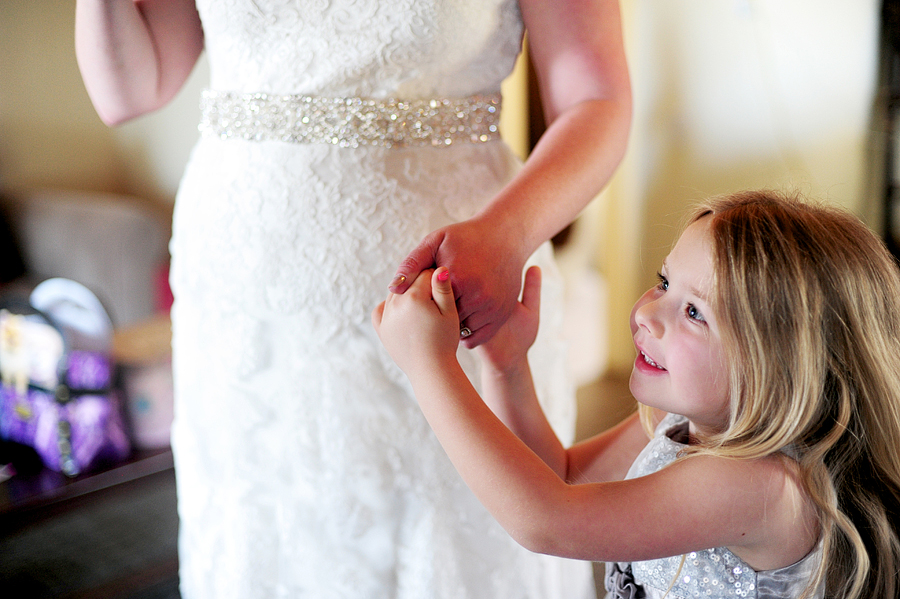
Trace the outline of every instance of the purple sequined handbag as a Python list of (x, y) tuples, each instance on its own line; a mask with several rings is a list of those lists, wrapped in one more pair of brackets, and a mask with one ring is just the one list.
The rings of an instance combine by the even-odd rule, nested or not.
[(130, 444), (116, 396), (112, 388), (112, 366), (108, 351), (111, 326), (104, 310), (90, 292), (73, 281), (52, 279), (36, 287), (28, 302), (8, 302), (0, 315), (0, 437), (34, 448), (48, 468), (73, 476), (92, 469), (99, 464), (124, 459), (130, 452)]

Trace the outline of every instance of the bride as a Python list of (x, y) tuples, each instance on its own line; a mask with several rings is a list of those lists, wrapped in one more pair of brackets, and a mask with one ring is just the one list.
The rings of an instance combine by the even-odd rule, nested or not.
[[(559, 340), (552, 335), (561, 297), (547, 240), (569, 223), (603, 187), (623, 156), (630, 119), (630, 95), (617, 0), (394, 0), (77, 0), (76, 50), (85, 85), (100, 117), (111, 126), (160, 108), (178, 92), (203, 50), (209, 55), (210, 83), (202, 98), (201, 137), (194, 149), (176, 199), (171, 247), (176, 407), (172, 438), (179, 496), (181, 592), (185, 599), (242, 597), (505, 598), (589, 597), (594, 594), (589, 565), (531, 554), (517, 546), (484, 510), (458, 477), (416, 407), (407, 381), (381, 347), (368, 318), (388, 286), (401, 293), (421, 269), (441, 264), (451, 269), (461, 320), (461, 356), (474, 376), (475, 365), (466, 351), (490, 338), (515, 305), (526, 261), (541, 264), (545, 273), (544, 330), (531, 356), (543, 403), (562, 439), (573, 439), (574, 402)], [(498, 136), (499, 89), (520, 51), (526, 27), (548, 128), (524, 165), (519, 163)]]

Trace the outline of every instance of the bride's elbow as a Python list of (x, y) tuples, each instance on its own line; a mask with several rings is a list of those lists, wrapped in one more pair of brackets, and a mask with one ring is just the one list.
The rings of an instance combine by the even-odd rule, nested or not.
[(86, 81), (86, 90), (97, 114), (104, 124), (111, 127), (120, 125), (163, 108), (174, 96), (177, 90), (159, 90), (153, 85), (101, 85), (96, 83), (90, 86)]
[(153, 111), (152, 107), (132, 101), (127, 101), (119, 97), (109, 97), (99, 94), (93, 94), (89, 93), (95, 111), (102, 122), (109, 127), (114, 127), (135, 119), (143, 115)]
[(100, 107), (94, 107), (101, 121), (108, 127), (115, 127), (132, 120), (139, 115), (121, 111), (104, 109)]
[(124, 103), (118, 104), (114, 103), (106, 105), (99, 103), (95, 103), (95, 109), (101, 121), (106, 125), (110, 127), (121, 125), (141, 117), (157, 111), (166, 105), (166, 101), (158, 101), (156, 102), (148, 102), (143, 104), (133, 103)]

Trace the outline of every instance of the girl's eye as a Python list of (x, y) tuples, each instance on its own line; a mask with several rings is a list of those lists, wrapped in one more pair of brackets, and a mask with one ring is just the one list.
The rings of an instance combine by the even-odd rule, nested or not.
[(666, 277), (659, 271), (657, 274), (658, 283), (657, 288), (661, 291), (665, 291), (669, 288), (669, 283)]
[(685, 311), (688, 318), (700, 322), (705, 322), (705, 318), (696, 306), (692, 304), (688, 304)]

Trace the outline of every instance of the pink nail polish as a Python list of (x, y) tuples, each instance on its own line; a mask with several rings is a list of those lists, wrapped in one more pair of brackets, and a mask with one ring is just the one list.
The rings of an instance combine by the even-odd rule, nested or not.
[(441, 272), (438, 276), (438, 280), (444, 282), (448, 280), (450, 275), (449, 271), (447, 270), (446, 270)]

